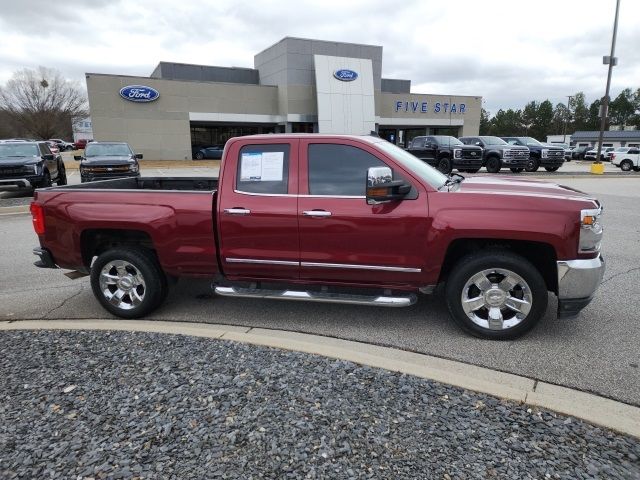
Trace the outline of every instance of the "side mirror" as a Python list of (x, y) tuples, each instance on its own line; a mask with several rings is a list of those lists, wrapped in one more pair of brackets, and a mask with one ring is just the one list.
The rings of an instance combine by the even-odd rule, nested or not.
[(75, 155), (74, 158), (74, 160), (78, 161), (82, 160), (83, 157), (78, 155)]
[(55, 159), (53, 158), (55, 158), (53, 154), (45, 154), (41, 157), (45, 160), (50, 161)]
[(393, 180), (393, 176), (391, 168), (387, 167), (370, 167), (367, 171), (366, 200), (368, 205), (374, 205), (383, 203), (387, 203), (394, 200), (400, 200), (406, 196), (411, 190), (411, 185), (407, 184), (404, 180)]
[(482, 146), (481, 142), (477, 141), (479, 142), (475, 142), (475, 145), (478, 146)]
[(136, 154), (135, 153), (135, 158), (138, 159), (143, 159), (143, 154), (138, 154), (140, 153)]
[(427, 148), (433, 148), (434, 146), (435, 145), (431, 142), (426, 141), (424, 147)]

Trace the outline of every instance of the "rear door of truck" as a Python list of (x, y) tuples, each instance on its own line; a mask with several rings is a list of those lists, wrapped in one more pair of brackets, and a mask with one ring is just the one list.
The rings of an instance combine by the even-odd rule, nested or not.
[(220, 257), (225, 275), (233, 280), (244, 277), (259, 278), (297, 279), (299, 275), (298, 221), (297, 217), (298, 171), (298, 139), (266, 139), (262, 138), (248, 144), (246, 140), (235, 141), (231, 144), (225, 158), (220, 177), (218, 211), (220, 247)]

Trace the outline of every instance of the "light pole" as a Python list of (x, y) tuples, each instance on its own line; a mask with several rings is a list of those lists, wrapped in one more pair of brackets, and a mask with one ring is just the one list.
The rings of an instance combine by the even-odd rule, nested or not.
[(608, 114), (610, 85), (613, 67), (617, 64), (617, 59), (615, 56), (615, 47), (617, 32), (620, 0), (616, 0), (616, 6), (612, 39), (610, 56), (603, 57), (603, 63), (608, 65), (608, 71), (605, 95), (602, 102), (601, 123), (600, 127), (596, 161), (591, 165), (591, 173), (600, 174), (604, 173), (604, 166), (601, 161), (601, 153), (605, 127)]
[(573, 97), (574, 96), (567, 96), (568, 100), (567, 105), (567, 113), (564, 120), (563, 131), (563, 143), (567, 144), (566, 139), (566, 134), (567, 124), (570, 118), (570, 114), (571, 112), (570, 107), (570, 103)]

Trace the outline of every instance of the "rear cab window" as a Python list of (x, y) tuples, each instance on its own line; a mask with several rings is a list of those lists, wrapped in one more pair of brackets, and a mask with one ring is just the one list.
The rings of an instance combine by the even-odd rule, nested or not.
[(258, 194), (288, 194), (290, 151), (290, 144), (256, 144), (243, 146), (240, 150), (237, 165), (235, 191)]

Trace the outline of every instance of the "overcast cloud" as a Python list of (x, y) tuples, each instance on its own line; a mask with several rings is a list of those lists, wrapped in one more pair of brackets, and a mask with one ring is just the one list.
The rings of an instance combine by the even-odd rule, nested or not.
[[(521, 107), (531, 99), (550, 99), (554, 104), (579, 91), (584, 91), (589, 102), (605, 94), (606, 66), (602, 65), (602, 56), (609, 53), (616, 0), (589, 2), (577, 0), (500, 1), (494, 0), (447, 0), (391, 1), (365, 0), (306, 2), (302, 1), (144, 0), (0, 0), (0, 85), (18, 69), (40, 65), (58, 68), (63, 74), (84, 84), (84, 72), (109, 73), (148, 76), (159, 61), (166, 61), (252, 68), (255, 54), (286, 36), (370, 44), (383, 46), (383, 77), (411, 79), (413, 93), (481, 95), (487, 109), (494, 113), (498, 108)], [(620, 61), (613, 74), (612, 96), (625, 87), (640, 88), (640, 0), (622, 0), (616, 54)]]

